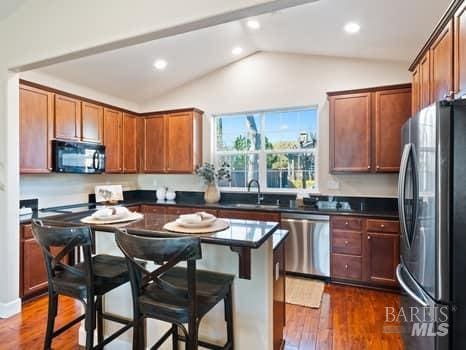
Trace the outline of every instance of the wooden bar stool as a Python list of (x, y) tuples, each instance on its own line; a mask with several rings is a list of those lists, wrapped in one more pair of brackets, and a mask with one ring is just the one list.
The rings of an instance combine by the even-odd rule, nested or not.
[[(125, 258), (108, 255), (99, 255), (91, 256), (92, 234), (90, 226), (78, 226), (66, 227), (45, 225), (39, 220), (34, 220), (32, 226), (34, 237), (42, 248), (48, 276), (48, 292), (49, 296), (48, 317), (44, 347), (47, 350), (51, 348), (53, 338), (62, 333), (80, 321), (85, 319), (86, 339), (86, 350), (93, 349), (94, 333), (96, 326), (96, 311), (97, 313), (97, 322), (98, 344), (94, 349), (100, 349), (133, 326), (132, 322), (114, 315), (108, 315), (103, 312), (102, 303), (102, 296), (113, 289), (129, 282), (129, 275)], [(80, 300), (85, 305), (85, 313), (57, 330), (54, 330), (54, 324), (57, 313), (58, 299), (59, 294)], [(104, 340), (103, 331), (103, 322), (104, 318), (125, 325)], [(83, 261), (71, 266), (63, 261), (64, 257), (74, 250), (81, 247)], [(51, 247), (63, 248), (56, 255), (52, 254)]]
[[(115, 230), (117, 244), (127, 258), (133, 297), (133, 305), (134, 325), (133, 350), (145, 349), (145, 339), (144, 318), (152, 318), (171, 323), (171, 327), (150, 349), (157, 349), (172, 335), (173, 349), (178, 349), (178, 341), (186, 341), (186, 349), (193, 350), (200, 346), (212, 349), (234, 349), (232, 291), (233, 275), (200, 270), (196, 270), (196, 260), (201, 259), (201, 243), (198, 237), (152, 238), (132, 235), (123, 230)], [(198, 340), (198, 331), (201, 320), (214, 306), (222, 300), (224, 301), (225, 318), (227, 330), (227, 338), (224, 347)], [(151, 261), (160, 266), (151, 272), (144, 267), (139, 259)], [(187, 268), (175, 267), (180, 261), (186, 261)], [(183, 332), (180, 336), (178, 328)], [(187, 329), (183, 324), (189, 324)]]

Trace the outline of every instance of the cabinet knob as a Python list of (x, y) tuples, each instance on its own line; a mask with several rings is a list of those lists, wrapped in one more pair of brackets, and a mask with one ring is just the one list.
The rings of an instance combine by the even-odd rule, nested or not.
[(381, 224), (380, 227), (383, 228), (386, 226), (383, 224)]
[(380, 169), (380, 166), (378, 165), (377, 164), (376, 169)]
[(345, 245), (348, 245), (349, 242), (346, 240), (344, 242)]
[(367, 169), (370, 169), (372, 167), (369, 165), (368, 164)]
[(347, 264), (345, 264), (345, 269), (348, 270), (349, 269), (349, 265)]
[(370, 240), (371, 238), (371, 236), (367, 236), (367, 239)]
[(349, 224), (347, 220), (345, 223), (345, 225), (348, 225)]
[(444, 97), (446, 99), (453, 99), (454, 97), (454, 91), (450, 90)]

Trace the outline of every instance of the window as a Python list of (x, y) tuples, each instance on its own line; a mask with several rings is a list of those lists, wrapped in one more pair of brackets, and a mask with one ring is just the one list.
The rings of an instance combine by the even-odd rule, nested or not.
[(215, 161), (217, 165), (227, 162), (231, 166), (232, 182), (222, 181), (219, 185), (223, 187), (238, 188), (245, 188), (250, 180), (258, 179), (263, 187), (269, 190), (295, 190), (300, 189), (317, 190), (316, 175), (317, 111), (316, 107), (294, 109), (277, 110), (214, 116)]

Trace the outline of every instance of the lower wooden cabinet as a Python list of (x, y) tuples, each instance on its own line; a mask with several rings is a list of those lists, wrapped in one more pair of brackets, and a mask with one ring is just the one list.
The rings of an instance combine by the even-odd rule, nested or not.
[(332, 280), (369, 285), (377, 287), (397, 287), (398, 285), (395, 274), (396, 267), (399, 262), (399, 222), (395, 220), (368, 219), (362, 218), (338, 216), (332, 216), (331, 221), (331, 276)]
[(273, 268), (274, 272), (273, 285), (273, 350), (281, 350), (284, 339), (284, 329), (286, 321), (286, 310), (285, 287), (285, 242), (283, 241), (274, 249), (273, 256)]
[(224, 218), (250, 220), (267, 221), (280, 222), (280, 213), (276, 212), (257, 211), (241, 210), (230, 210), (225, 209), (225, 210), (218, 210), (218, 217)]

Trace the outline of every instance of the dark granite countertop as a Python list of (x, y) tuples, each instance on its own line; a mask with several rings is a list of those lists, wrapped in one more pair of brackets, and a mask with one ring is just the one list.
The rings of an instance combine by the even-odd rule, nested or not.
[[(278, 229), (279, 223), (250, 220), (224, 219), (230, 221), (230, 227), (219, 232), (203, 234), (197, 234), (203, 243), (206, 243), (236, 247), (258, 248)], [(111, 232), (117, 227), (126, 229), (129, 233), (146, 236), (163, 237), (183, 236), (187, 234), (169, 232), (164, 229), (164, 225), (169, 222), (176, 220), (178, 216), (174, 215), (149, 213), (145, 213), (143, 218), (133, 222), (111, 225), (91, 225), (92, 228), (98, 231)], [(59, 223), (80, 224), (81, 219), (91, 214), (95, 210), (88, 210), (80, 213), (68, 214), (64, 214), (52, 218), (48, 218), (47, 222), (54, 223)], [(283, 232), (274, 240), (281, 240), (286, 236)]]

